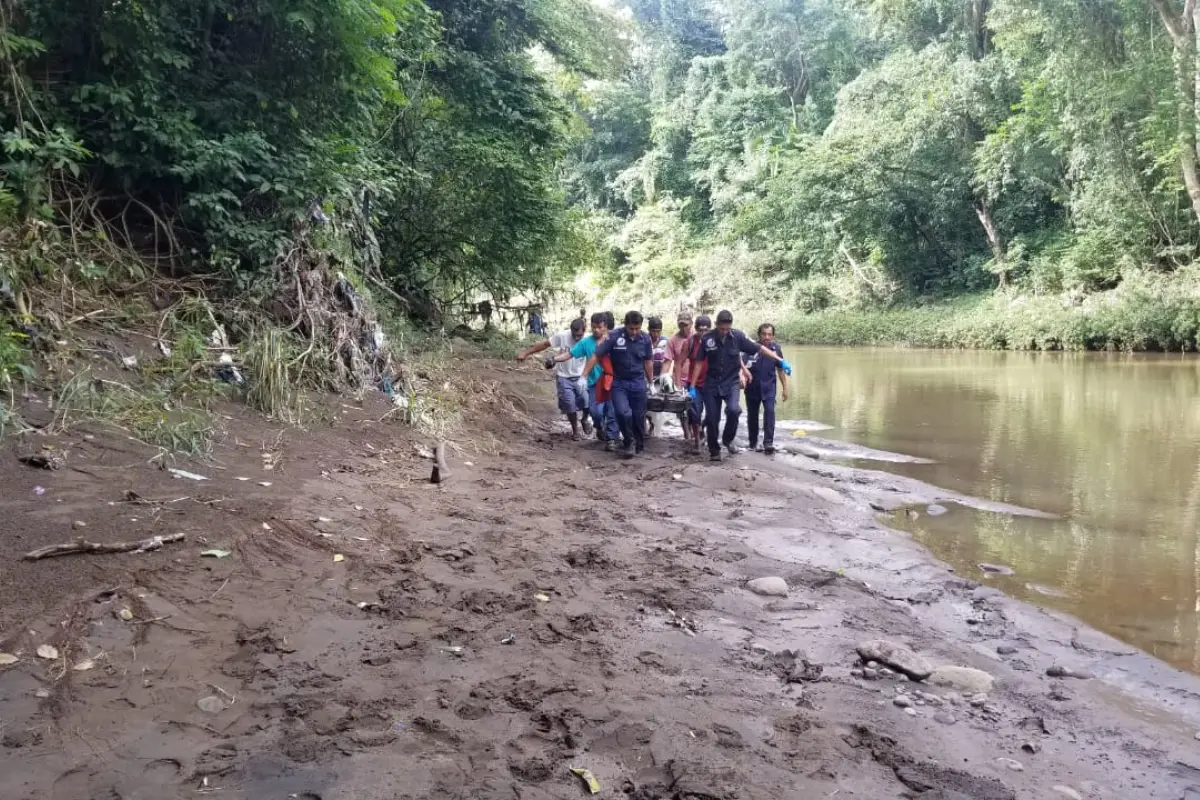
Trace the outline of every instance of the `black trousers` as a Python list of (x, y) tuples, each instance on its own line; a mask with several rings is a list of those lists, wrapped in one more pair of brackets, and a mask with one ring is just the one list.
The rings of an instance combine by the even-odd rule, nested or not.
[(760, 422), (759, 417), (760, 407), (762, 412), (762, 441), (765, 446), (773, 445), (774, 439), (776, 418), (775, 413), (776, 398), (773, 394), (767, 397), (747, 392), (746, 396), (748, 432), (749, 441), (752, 448), (758, 443)]
[[(719, 454), (721, 444), (728, 445), (736, 438), (741, 413), (740, 400), (741, 388), (736, 380), (726, 386), (704, 386), (705, 420), (708, 450), (713, 455)], [(722, 405), (724, 403), (725, 417), (724, 429), (718, 442), (718, 429), (720, 425)]]

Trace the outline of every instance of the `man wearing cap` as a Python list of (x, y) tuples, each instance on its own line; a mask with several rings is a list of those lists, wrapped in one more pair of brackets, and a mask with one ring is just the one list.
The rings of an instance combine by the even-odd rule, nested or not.
[[(694, 397), (702, 395), (705, 407), (707, 442), (710, 460), (721, 461), (720, 443), (734, 456), (738, 451), (735, 443), (740, 416), (740, 379), (743, 370), (741, 354), (755, 355), (776, 362), (786, 375), (791, 375), (791, 366), (771, 349), (749, 339), (743, 332), (732, 328), (733, 318), (729, 310), (721, 310), (717, 316), (716, 329), (701, 337), (697, 355), (692, 366), (692, 385), (688, 392)], [(702, 393), (695, 388), (703, 365), (706, 369)], [(726, 420), (723, 432), (718, 440), (722, 403), (724, 404)]]
[(664, 356), (662, 374), (671, 375), (676, 386), (681, 388), (686, 382), (685, 378), (690, 374), (689, 365), (689, 342), (692, 331), (692, 318), (688, 315), (682, 314), (677, 317), (678, 331), (667, 340)]
[(610, 356), (613, 372), (612, 399), (623, 440), (623, 458), (632, 458), (644, 450), (645, 438), (645, 419), (649, 384), (653, 378), (653, 345), (648, 334), (641, 330), (644, 319), (640, 312), (630, 311), (625, 315), (624, 326), (612, 331), (603, 341), (599, 342), (594, 353), (584, 366), (583, 373), (589, 373), (603, 356)]

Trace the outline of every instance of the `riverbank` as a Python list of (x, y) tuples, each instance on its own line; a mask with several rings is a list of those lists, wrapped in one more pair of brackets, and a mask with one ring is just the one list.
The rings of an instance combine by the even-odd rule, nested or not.
[(778, 312), (777, 333), (781, 339), (802, 344), (854, 346), (867, 345), (895, 345), (924, 348), (955, 348), (1005, 350), (1044, 350), (1161, 351), (1165, 352), (1196, 351), (1200, 340), (1200, 292), (1192, 282), (1148, 280), (1105, 292), (1075, 297), (994, 294), (974, 295), (915, 306), (862, 310), (830, 310), (807, 314)]
[[(488, 386), (497, 403), (466, 418), (450, 450), (452, 477), (440, 487), (428, 484), (430, 463), (409, 430), (382, 422), (386, 405), (336, 403), (332, 429), (283, 430), (236, 411), (211, 461), (173, 465), (208, 479), (175, 478), (136, 443), (99, 431), (77, 431), (51, 442), (67, 461), (59, 471), (36, 470), (7, 454), (0, 466), (6, 490), (0, 522), (0, 582), (11, 595), (0, 611), (0, 649), (20, 659), (0, 672), (0, 796), (19, 798), (323, 798), (557, 798), (587, 795), (571, 767), (591, 769), (604, 797), (662, 798), (919, 797), (925, 800), (1107, 798), (1179, 799), (1200, 782), (1189, 720), (1200, 718), (1198, 682), (1070, 621), (1010, 600), (968, 575), (955, 575), (877, 518), (878, 509), (948, 499), (915, 481), (802, 457), (746, 454), (719, 466), (686, 455), (675, 440), (653, 440), (645, 459), (623, 466), (592, 444), (572, 444), (558, 421), (544, 371), (470, 359), (457, 365)], [(910, 646), (933, 665), (967, 666), (957, 689), (864, 672), (856, 648), (879, 638)], [(95, 541), (170, 534), (188, 537), (153, 553), (21, 561), (27, 549), (84, 535)], [(787, 598), (759, 597), (745, 587), (760, 577), (785, 578)], [(1055, 666), (1095, 677), (1049, 677)]]

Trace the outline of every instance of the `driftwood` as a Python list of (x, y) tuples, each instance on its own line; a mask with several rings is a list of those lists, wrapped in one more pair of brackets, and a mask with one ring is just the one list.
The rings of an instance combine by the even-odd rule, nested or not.
[(174, 543), (184, 540), (186, 534), (179, 533), (152, 537), (143, 540), (132, 542), (94, 543), (81, 539), (71, 542), (43, 547), (25, 554), (22, 559), (35, 560), (66, 555), (90, 553), (102, 554), (136, 552), (147, 552), (159, 549), (165, 544)]
[(445, 453), (446, 447), (445, 442), (439, 442), (436, 447), (435, 452), (435, 463), (433, 467), (430, 482), (434, 484), (440, 484), (450, 480), (451, 473), (445, 459)]

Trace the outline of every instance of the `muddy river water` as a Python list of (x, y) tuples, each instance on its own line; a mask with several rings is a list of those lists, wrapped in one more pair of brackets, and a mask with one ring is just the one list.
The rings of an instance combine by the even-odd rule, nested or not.
[[(1042, 605), (1059, 608), (1180, 668), (1200, 673), (1200, 358), (1193, 356), (1011, 353), (786, 347), (794, 372), (789, 401), (780, 407), (780, 418), (819, 420), (835, 427), (819, 436), (928, 459), (934, 463), (857, 462), (865, 466), (909, 476), (957, 492), (1052, 513), (1057, 519), (1030, 518), (953, 507), (944, 515), (901, 516), (901, 525), (960, 572)], [(1014, 575), (984, 577), (976, 565), (981, 562), (1007, 565)], [(785, 446), (792, 433), (781, 429), (776, 438)]]

